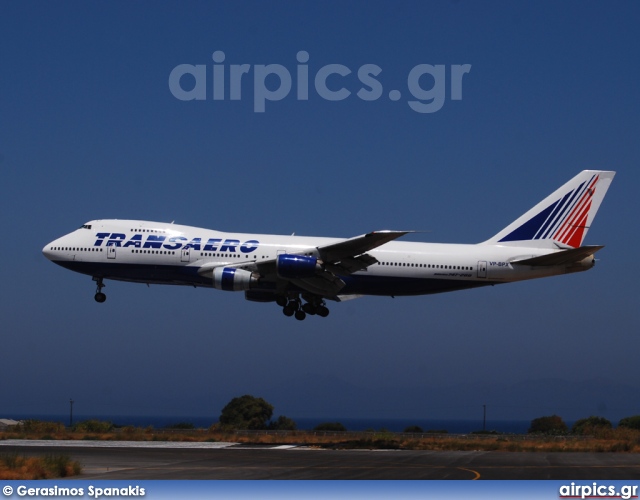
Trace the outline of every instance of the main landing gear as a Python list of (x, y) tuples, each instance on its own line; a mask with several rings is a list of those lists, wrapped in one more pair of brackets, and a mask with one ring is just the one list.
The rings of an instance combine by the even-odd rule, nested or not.
[(307, 315), (317, 315), (321, 317), (327, 317), (329, 314), (329, 310), (323, 300), (317, 297), (309, 298), (305, 297), (306, 302), (303, 304), (299, 297), (288, 299), (283, 296), (281, 296), (276, 299), (277, 304), (283, 307), (283, 314), (289, 317), (294, 316), (297, 320), (301, 321), (305, 319)]
[(102, 290), (106, 285), (103, 282), (103, 278), (101, 277), (93, 277), (93, 279), (97, 284), (96, 293), (94, 297), (95, 301), (99, 303), (102, 303), (106, 301), (106, 294), (103, 293)]

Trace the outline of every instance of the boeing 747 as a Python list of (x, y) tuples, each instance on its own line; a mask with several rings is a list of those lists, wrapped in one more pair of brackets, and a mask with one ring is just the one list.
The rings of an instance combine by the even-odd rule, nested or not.
[(104, 281), (108, 279), (151, 284), (167, 284), (214, 288), (225, 291), (242, 291), (247, 301), (276, 302), (286, 315), (302, 321), (308, 315), (328, 316), (327, 301), (341, 301), (365, 295), (396, 296), (431, 294), (552, 276), (588, 270), (595, 264), (594, 254), (604, 246), (583, 246), (583, 241), (616, 172), (584, 170), (494, 236), (478, 244), (449, 244), (394, 241), (409, 231), (380, 230), (347, 239), (337, 238), (230, 233), (169, 223), (134, 220), (92, 220), (70, 233), (47, 244), (42, 251), (48, 259), (65, 268), (91, 276), (97, 285), (95, 300), (100, 303), (106, 300)]

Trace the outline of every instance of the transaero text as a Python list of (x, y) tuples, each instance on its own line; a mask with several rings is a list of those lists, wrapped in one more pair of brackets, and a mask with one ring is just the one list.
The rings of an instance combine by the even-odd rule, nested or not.
[(143, 234), (135, 234), (128, 239), (126, 234), (122, 233), (111, 233), (101, 232), (96, 234), (95, 247), (105, 246), (157, 249), (163, 248), (168, 250), (187, 249), (192, 249), (196, 251), (227, 252), (237, 252), (236, 247), (240, 252), (247, 253), (254, 252), (258, 247), (260, 242), (256, 240), (249, 240), (242, 242), (236, 239), (228, 239), (210, 238), (203, 242), (203, 238), (197, 237), (190, 240), (183, 236), (173, 236), (168, 238), (164, 235), (146, 235), (146, 240), (143, 241)]

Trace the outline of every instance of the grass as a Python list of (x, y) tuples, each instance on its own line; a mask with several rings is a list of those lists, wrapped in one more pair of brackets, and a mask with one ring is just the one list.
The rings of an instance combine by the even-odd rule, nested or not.
[(274, 445), (293, 444), (329, 448), (394, 449), (417, 450), (470, 450), (524, 452), (613, 452), (640, 453), (640, 431), (624, 428), (597, 430), (590, 436), (555, 436), (491, 434), (477, 434), (457, 435), (425, 433), (395, 433), (384, 430), (365, 432), (279, 431), (222, 431), (215, 425), (208, 429), (166, 429), (142, 428), (130, 426), (120, 428), (92, 424), (90, 428), (79, 426), (69, 429), (59, 424), (32, 421), (27, 425), (0, 432), (0, 439), (48, 439), (130, 441), (168, 441), (213, 442), (219, 441)]
[(30, 457), (20, 456), (16, 454), (0, 455), (0, 479), (5, 480), (27, 480), (48, 479), (72, 476), (80, 474), (81, 468), (80, 464), (63, 455), (50, 455), (43, 457)]

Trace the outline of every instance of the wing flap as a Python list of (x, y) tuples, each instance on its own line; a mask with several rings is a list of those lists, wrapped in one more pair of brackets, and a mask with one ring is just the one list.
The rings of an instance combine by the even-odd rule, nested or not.
[(327, 271), (325, 271), (311, 278), (293, 279), (290, 280), (293, 284), (311, 293), (326, 297), (335, 297), (341, 289), (345, 286), (345, 282), (335, 275)]
[(378, 262), (375, 258), (368, 254), (363, 254), (357, 257), (351, 257), (345, 258), (336, 263), (329, 263), (325, 264), (325, 268), (329, 271), (336, 274), (351, 274), (360, 271), (365, 270), (370, 266)]

